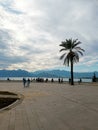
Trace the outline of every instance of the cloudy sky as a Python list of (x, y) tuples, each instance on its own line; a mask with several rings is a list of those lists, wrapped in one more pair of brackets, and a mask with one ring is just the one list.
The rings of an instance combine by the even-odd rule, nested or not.
[(45, 69), (62, 69), (69, 70), (70, 68), (63, 66), (63, 61), (59, 60), (60, 54), (59, 50), (61, 49), (59, 45), (63, 41), (70, 38), (77, 39), (77, 38), (83, 43), (79, 46), (85, 50), (84, 56), (80, 57), (80, 61), (77, 65), (76, 63), (74, 69), (76, 71), (98, 71), (98, 0), (0, 0), (0, 69), (24, 69), (29, 71), (33, 71)]

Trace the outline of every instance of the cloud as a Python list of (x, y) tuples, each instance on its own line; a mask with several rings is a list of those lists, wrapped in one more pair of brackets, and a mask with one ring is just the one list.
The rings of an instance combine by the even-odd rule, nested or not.
[(8, 12), (17, 14), (21, 14), (22, 12), (19, 11), (13, 7), (13, 0), (8, 0), (10, 1), (4, 0), (2, 1), (0, 0), (0, 4), (3, 8), (4, 10)]
[[(16, 0), (8, 0), (10, 1), (4, 0), (5, 1), (0, 0), (0, 35), (1, 36), (0, 43), (0, 51), (2, 57), (4, 57), (0, 59), (0, 64), (4, 63), (3, 64), (4, 68), (13, 69), (20, 69), (24, 69), (31, 70), (31, 71), (39, 69), (60, 67), (64, 63), (59, 60), (60, 53), (59, 55), (59, 48), (60, 50), (59, 44), (67, 38), (77, 38), (82, 42), (81, 47), (85, 50), (84, 57), (80, 58), (80, 62), (79, 65), (84, 63), (85, 64), (89, 65), (90, 61), (94, 66), (93, 58), (98, 55), (97, 49), (98, 37), (97, 38), (98, 33), (97, 29), (98, 27), (97, 22), (98, 24), (98, 17), (97, 19), (98, 9), (98, 4), (96, 0), (75, 0), (77, 1), (69, 0), (38, 0), (40, 1), (32, 0), (27, 0), (29, 1), (23, 0), (18, 1)], [(94, 60), (97, 64), (98, 59), (97, 56)], [(87, 58), (88, 54), (89, 56), (87, 61)]]

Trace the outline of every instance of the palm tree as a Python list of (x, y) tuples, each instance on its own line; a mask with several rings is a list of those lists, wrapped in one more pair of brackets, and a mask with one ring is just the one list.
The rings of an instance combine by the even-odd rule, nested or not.
[(64, 55), (63, 53), (60, 57), (60, 59), (64, 59), (64, 65), (70, 66), (69, 65), (71, 66), (71, 85), (74, 85), (74, 81), (73, 78), (74, 80), (73, 73), (73, 64), (79, 62), (79, 54), (82, 55), (83, 55), (84, 49), (82, 49), (77, 45), (81, 44), (80, 40), (79, 42), (78, 39), (73, 40), (71, 39), (66, 39), (66, 41), (61, 41), (63, 42), (59, 45), (62, 47), (63, 47), (60, 51), (60, 52), (64, 51)]

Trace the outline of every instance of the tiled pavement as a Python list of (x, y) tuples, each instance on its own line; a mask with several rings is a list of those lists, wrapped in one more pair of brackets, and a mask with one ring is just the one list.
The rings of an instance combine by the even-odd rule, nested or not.
[(0, 91), (8, 91), (22, 94), (24, 97), (23, 101), (10, 109), (11, 110), (5, 110), (1, 112), (0, 113), (0, 130), (98, 130), (98, 85), (88, 84), (71, 86), (67, 84), (49, 83), (31, 83), (29, 88), (23, 88), (23, 86), (21, 82), (0, 82)]

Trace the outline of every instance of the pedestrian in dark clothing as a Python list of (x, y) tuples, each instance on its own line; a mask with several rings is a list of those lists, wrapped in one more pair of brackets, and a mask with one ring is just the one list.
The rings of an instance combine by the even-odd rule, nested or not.
[(80, 84), (82, 81), (81, 77), (78, 82)]
[(71, 78), (69, 78), (69, 85), (71, 82)]
[(52, 77), (51, 82), (54, 82), (53, 78)]
[(60, 84), (61, 81), (59, 77), (58, 81)]
[(47, 77), (45, 82), (48, 82), (48, 78)]
[(63, 77), (61, 80), (61, 83), (63, 83)]
[(26, 80), (27, 79), (23, 78), (23, 84), (25, 88), (26, 86)]
[(30, 85), (30, 79), (28, 77), (27, 83), (27, 87), (31, 86)]

